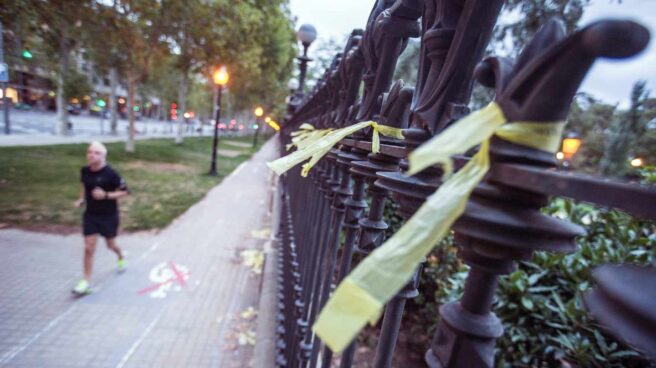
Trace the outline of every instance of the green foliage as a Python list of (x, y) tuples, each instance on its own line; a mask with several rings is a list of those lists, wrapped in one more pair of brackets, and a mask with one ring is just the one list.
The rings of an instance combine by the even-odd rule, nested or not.
[[(656, 263), (656, 223), (639, 220), (619, 211), (602, 209), (562, 199), (554, 199), (544, 212), (570, 221), (585, 227), (588, 234), (578, 239), (579, 249), (571, 254), (557, 254), (546, 252), (537, 252), (530, 261), (520, 262), (516, 271), (500, 280), (494, 310), (504, 324), (505, 333), (497, 342), (496, 363), (497, 367), (545, 367), (564, 366), (599, 367), (646, 367), (649, 363), (640, 354), (608, 334), (589, 317), (582, 303), (582, 295), (593, 287), (591, 272), (595, 266), (606, 263), (627, 263), (645, 266)], [(437, 322), (437, 311), (440, 304), (460, 299), (468, 269), (456, 256), (457, 248), (451, 238), (447, 238), (427, 257), (420, 285), (420, 296), (407, 304), (404, 320), (404, 327), (419, 351), (425, 349)]]
[(92, 88), (86, 75), (82, 74), (74, 69), (69, 69), (65, 75), (64, 82), (64, 95), (67, 101), (75, 97), (81, 99), (83, 96), (88, 95), (92, 92)]
[(336, 54), (342, 52), (345, 42), (341, 42), (334, 38), (330, 38), (325, 40), (321, 39), (316, 42), (317, 43), (312, 44), (308, 52), (313, 59), (308, 65), (308, 68), (306, 76), (306, 90), (310, 90), (324, 74), (326, 70), (330, 67)]
[(554, 366), (566, 362), (588, 367), (644, 367), (646, 362), (639, 354), (604, 332), (588, 315), (582, 303), (582, 295), (592, 288), (591, 272), (596, 266), (606, 263), (626, 263), (644, 266), (653, 264), (655, 259), (656, 224), (638, 220), (618, 211), (600, 209), (586, 204), (575, 204), (569, 200), (555, 199), (544, 211), (585, 227), (588, 234), (578, 240), (580, 248), (572, 254), (557, 254), (538, 251), (530, 262), (520, 262), (518, 270), (501, 280), (494, 309), (503, 322), (506, 332), (498, 343), (497, 360), (499, 366)]
[(637, 81), (634, 85), (631, 92), (631, 105), (629, 110), (622, 114), (616, 122), (611, 128), (604, 156), (600, 164), (600, 171), (605, 175), (622, 176), (627, 172), (628, 168), (629, 155), (638, 139), (644, 132), (646, 128), (647, 120), (645, 116), (645, 102), (648, 100), (649, 92), (646, 88), (646, 81)]
[(606, 143), (606, 132), (611, 124), (617, 119), (617, 106), (613, 105), (605, 104), (588, 94), (579, 92), (576, 96), (571, 106), (566, 128), (565, 134), (574, 133), (579, 136), (582, 141), (582, 145), (579, 150), (573, 158), (572, 167), (580, 171), (592, 173), (597, 172), (598, 166), (600, 161), (603, 156)]
[(507, 23), (501, 22), (495, 27), (494, 40), (498, 47), (505, 49), (511, 55), (516, 55), (528, 42), (542, 25), (549, 19), (556, 17), (562, 20), (568, 34), (573, 32), (576, 28), (578, 22), (582, 17), (585, 7), (591, 3), (591, 0), (552, 0), (548, 1), (536, 0), (507, 0), (504, 4), (503, 12), (507, 19), (512, 19), (512, 21)]
[(213, 111), (213, 101), (214, 95), (212, 86), (208, 83), (204, 81), (192, 81), (192, 83), (187, 96), (188, 102), (188, 110), (195, 112), (197, 117), (210, 118)]
[(646, 185), (655, 185), (656, 183), (656, 166), (651, 165), (647, 165), (645, 166), (637, 169), (637, 174), (639, 178), (640, 182)]
[[(18, 52), (27, 45), (36, 57), (29, 64), (57, 72), (62, 64), (66, 68), (72, 53), (84, 53), (85, 59), (92, 62), (99, 75), (106, 74), (110, 68), (117, 68), (121, 80), (135, 91), (151, 93), (163, 100), (184, 105), (179, 99), (194, 89), (198, 79), (211, 80), (212, 69), (220, 65), (226, 65), (231, 75), (226, 96), (236, 111), (251, 110), (256, 104), (265, 106), (268, 112), (284, 111), (285, 88), (293, 67), (295, 35), (287, 0), (228, 1), (174, 0), (164, 2), (153, 0), (123, 0), (107, 2), (87, 0), (81, 2), (22, 0), (3, 3), (0, 13), (8, 37), (7, 44), (12, 64), (25, 64)], [(189, 84), (180, 83), (183, 75), (188, 76)], [(212, 96), (208, 87), (201, 87), (208, 91), (207, 96)]]
[(404, 81), (406, 86), (414, 86), (416, 83), (419, 62), (420, 60), (420, 48), (421, 44), (419, 39), (409, 39), (406, 47), (399, 57), (393, 79), (396, 80), (400, 79)]

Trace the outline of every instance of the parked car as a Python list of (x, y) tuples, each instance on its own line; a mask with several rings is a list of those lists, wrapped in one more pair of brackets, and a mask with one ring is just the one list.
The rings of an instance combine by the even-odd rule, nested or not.
[(69, 114), (75, 115), (79, 115), (81, 112), (81, 106), (82, 105), (78, 104), (71, 103), (66, 106), (66, 109)]
[(27, 111), (32, 109), (32, 106), (26, 103), (17, 103), (19, 104), (15, 104), (14, 108), (18, 110)]

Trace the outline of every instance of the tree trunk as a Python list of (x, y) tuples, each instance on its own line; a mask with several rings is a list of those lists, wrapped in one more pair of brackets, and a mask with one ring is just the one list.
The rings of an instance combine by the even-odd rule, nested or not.
[(179, 113), (177, 118), (178, 122), (177, 127), (177, 134), (175, 140), (175, 144), (182, 144), (184, 131), (186, 127), (185, 126), (186, 119), (184, 117), (186, 110), (186, 97), (188, 85), (188, 73), (185, 71), (183, 71), (180, 82), (179, 87), (178, 101)]
[(110, 69), (110, 99), (109, 103), (111, 118), (110, 117), (111, 135), (117, 135), (118, 118), (118, 111), (116, 91), (118, 82), (118, 70), (114, 67)]
[(59, 73), (57, 79), (57, 94), (56, 99), (57, 117), (56, 134), (61, 135), (68, 133), (68, 114), (66, 108), (66, 97), (64, 91), (65, 76), (68, 70), (69, 58), (69, 52), (66, 41), (63, 37), (60, 40), (60, 48)]
[(135, 152), (135, 114), (133, 109), (135, 96), (136, 86), (136, 78), (133, 74), (133, 72), (129, 72), (128, 77), (128, 96), (127, 100), (128, 118), (128, 136), (125, 148), (126, 152), (132, 153)]

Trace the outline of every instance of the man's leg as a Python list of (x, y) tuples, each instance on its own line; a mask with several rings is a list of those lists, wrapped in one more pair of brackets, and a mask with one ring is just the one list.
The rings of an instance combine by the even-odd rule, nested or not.
[(84, 276), (85, 280), (90, 281), (92, 272), (93, 264), (93, 258), (97, 242), (97, 235), (95, 234), (93, 235), (88, 235), (84, 237), (85, 246), (84, 261)]
[(113, 251), (117, 255), (119, 260), (123, 260), (123, 255), (121, 250), (116, 243), (116, 237), (112, 237), (114, 238), (106, 238), (106, 243), (108, 248)]

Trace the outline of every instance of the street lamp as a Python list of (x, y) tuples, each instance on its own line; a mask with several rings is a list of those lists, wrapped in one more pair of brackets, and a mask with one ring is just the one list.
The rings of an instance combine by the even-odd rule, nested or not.
[(260, 121), (259, 121), (264, 112), (263, 107), (259, 106), (255, 108), (254, 113), (256, 117), (256, 121), (255, 124), (256, 126), (256, 130), (254, 134), (254, 138), (252, 147), (255, 148), (257, 144), (258, 137), (260, 128)]
[(312, 60), (307, 55), (307, 51), (312, 42), (317, 38), (317, 32), (315, 27), (310, 24), (303, 24), (296, 33), (298, 41), (302, 42), (303, 48), (303, 55), (296, 58), (300, 61), (300, 74), (299, 79), (298, 92), (303, 93), (304, 87), (305, 78), (307, 69), (307, 63)]
[(218, 140), (218, 126), (220, 122), (221, 98), (223, 88), (227, 83), (229, 79), (229, 75), (224, 65), (217, 70), (213, 74), (213, 82), (217, 85), (218, 89), (217, 94), (216, 120), (214, 126), (214, 132), (212, 154), (211, 166), (208, 175), (213, 176), (218, 176), (216, 165), (217, 150)]
[(570, 160), (578, 150), (581, 145), (581, 140), (576, 133), (571, 133), (563, 140), (562, 145), (562, 150), (565, 159)]
[(277, 122), (273, 120), (270, 120), (267, 122), (270, 127), (276, 131), (276, 132), (280, 130), (280, 126)]
[(635, 158), (630, 161), (630, 165), (637, 168), (642, 166), (643, 164), (643, 160), (640, 158)]
[(561, 151), (557, 153), (557, 159), (564, 159), (563, 164), (565, 167), (569, 166), (570, 162), (572, 158), (576, 153), (580, 147), (582, 142), (578, 135), (575, 133), (569, 133), (566, 138), (563, 139)]

